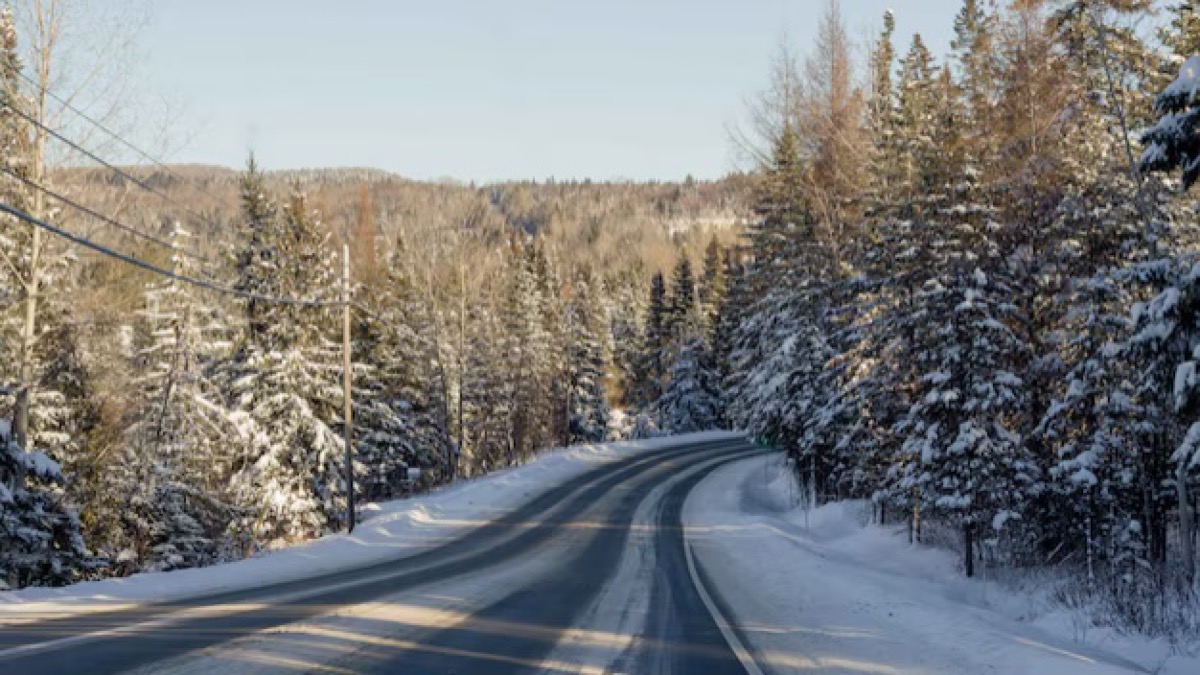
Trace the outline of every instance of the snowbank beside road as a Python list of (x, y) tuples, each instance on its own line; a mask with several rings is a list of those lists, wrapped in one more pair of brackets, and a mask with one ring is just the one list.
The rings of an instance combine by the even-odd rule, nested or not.
[(639, 453), (691, 442), (743, 437), (728, 432), (707, 432), (699, 434), (574, 447), (545, 452), (529, 464), (460, 483), (414, 498), (368, 505), (362, 510), (365, 518), (352, 535), (338, 534), (229, 564), (168, 572), (139, 574), (124, 578), (87, 582), (60, 588), (31, 588), (0, 593), (0, 624), (177, 599), (301, 579), (328, 572), (392, 560), (422, 552), (515, 509), (545, 491), (593, 469)]
[(904, 528), (869, 526), (869, 510), (863, 503), (835, 503), (810, 511), (800, 508), (798, 495), (777, 456), (738, 462), (711, 474), (690, 494), (683, 513), (688, 540), (699, 563), (764, 668), (770, 672), (895, 673), (1124, 673), (1131, 672), (1200, 673), (1200, 660), (1180, 657), (1165, 660), (1165, 646), (1095, 632), (1088, 634), (1088, 644), (1079, 644), (1059, 616), (1029, 610), (1036, 601), (987, 580), (963, 578), (952, 552), (908, 544)]

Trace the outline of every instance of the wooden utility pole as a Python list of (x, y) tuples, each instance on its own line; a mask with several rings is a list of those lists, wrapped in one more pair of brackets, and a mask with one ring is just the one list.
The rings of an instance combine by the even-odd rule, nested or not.
[(449, 449), (451, 455), (447, 461), (450, 482), (455, 480), (458, 468), (458, 464), (465, 446), (464, 441), (465, 420), (464, 415), (464, 391), (466, 367), (465, 348), (466, 315), (467, 307), (465, 281), (465, 267), (462, 236), (460, 233), (457, 239), (457, 258), (459, 289), (458, 336), (457, 354), (458, 366), (457, 427), (457, 447)]
[(350, 276), (349, 243), (343, 245), (343, 280), (342, 296), (343, 318), (343, 411), (345, 458), (345, 480), (347, 495), (347, 532), (352, 533), (356, 522), (352, 440), (353, 436), (352, 395), (350, 295)]

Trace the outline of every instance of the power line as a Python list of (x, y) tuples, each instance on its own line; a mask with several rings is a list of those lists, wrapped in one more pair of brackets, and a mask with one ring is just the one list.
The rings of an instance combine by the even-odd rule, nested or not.
[(351, 308), (361, 312), (369, 318), (373, 319), (381, 323), (386, 324), (391, 322), (377, 313), (371, 310), (364, 305), (358, 302), (350, 302), (349, 304)]
[(181, 248), (172, 243), (141, 231), (107, 216), (87, 206), (75, 201), (28, 178), (0, 163), (0, 171), (68, 206), (97, 219), (109, 225), (145, 241), (165, 247), (182, 255), (204, 263), (212, 263), (202, 255)]
[(101, 254), (153, 273), (179, 281), (227, 295), (274, 304), (322, 308), (341, 307), (346, 304), (341, 301), (327, 301), (270, 296), (241, 290), (216, 282), (180, 274), (160, 267), (132, 256), (114, 250), (46, 222), (8, 204), (0, 203), (0, 212), (7, 213), (62, 238)]
[[(55, 101), (65, 109), (70, 111), (78, 117), (99, 130), (143, 159), (151, 163), (179, 182), (183, 183), (188, 182), (162, 161), (142, 150), (78, 108), (65, 99), (46, 88), (19, 69), (15, 73), (28, 84), (49, 97)], [(201, 191), (216, 201), (216, 197), (210, 192), (202, 187), (198, 186)]]
[(189, 207), (177, 201), (165, 193), (152, 186), (121, 168), (114, 165), (52, 128), (28, 114), (5, 102), (5, 107), (18, 116), (54, 137), (68, 146), (116, 173), (123, 178), (133, 183), (139, 187), (180, 208), (199, 220), (205, 219)]

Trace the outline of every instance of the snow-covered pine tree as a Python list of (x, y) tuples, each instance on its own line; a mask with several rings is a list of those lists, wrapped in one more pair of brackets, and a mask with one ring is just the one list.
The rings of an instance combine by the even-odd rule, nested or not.
[[(1173, 466), (1183, 575), (1189, 587), (1196, 581), (1193, 507), (1194, 475), (1200, 462), (1200, 378), (1196, 376), (1200, 355), (1200, 262), (1193, 250), (1184, 249), (1170, 257), (1149, 262), (1140, 271), (1159, 293), (1148, 302), (1134, 305), (1133, 316), (1137, 331), (1126, 347), (1138, 360), (1137, 386), (1145, 401), (1147, 430), (1154, 433), (1149, 450), (1161, 471)], [(1195, 129), (1200, 116), (1200, 56), (1191, 56), (1182, 64), (1177, 77), (1154, 101), (1159, 120), (1141, 137), (1145, 146), (1140, 165), (1142, 172), (1181, 170), (1184, 191), (1191, 187), (1200, 176), (1200, 138)]]
[[(242, 514), (231, 526), (247, 548), (318, 536), (336, 526), (343, 517), (343, 444), (338, 428), (341, 407), (340, 346), (328, 340), (333, 333), (329, 310), (248, 300), (246, 306), (246, 329), (231, 359), (222, 368), (231, 406), (242, 433), (230, 483), (232, 497)], [(243, 182), (243, 207), (249, 230), (238, 257), (239, 287), (262, 294), (334, 301), (338, 296), (336, 268), (319, 224), (300, 191), (294, 193), (280, 221), (267, 195), (261, 176), (252, 162)]]
[(391, 302), (383, 299), (394, 289), (356, 286), (354, 298), (384, 320), (360, 313), (352, 318), (352, 359), (355, 364), (353, 386), (354, 445), (355, 459), (363, 465), (363, 473), (355, 487), (363, 500), (383, 500), (404, 494), (408, 485), (408, 468), (417, 466), (414, 422), (407, 414), (411, 407), (408, 373), (413, 357), (406, 340), (397, 340), (397, 334), (407, 334), (407, 326), (393, 324), (394, 316), (389, 313)]
[(773, 149), (769, 163), (764, 169), (756, 189), (755, 210), (758, 217), (748, 226), (744, 234), (744, 246), (748, 259), (745, 284), (746, 308), (752, 307), (784, 279), (795, 273), (810, 273), (814, 270), (799, 270), (793, 263), (802, 253), (801, 249), (812, 245), (814, 224), (808, 206), (805, 188), (805, 169), (800, 156), (800, 140), (792, 124), (788, 121)]
[(916, 364), (921, 373), (911, 410), (898, 429), (905, 435), (904, 451), (911, 459), (898, 486), (902, 493), (916, 488), (931, 510), (962, 527), (965, 536), (967, 573), (973, 573), (973, 538), (989, 530), (998, 537), (1010, 520), (1022, 518), (1040, 479), (1038, 467), (1027, 454), (1019, 423), (1026, 397), (1022, 381), (1012, 367), (1026, 359), (1025, 346), (1007, 323), (1004, 282), (990, 279), (980, 270), (967, 277), (942, 275), (929, 281), (915, 299), (925, 315), (916, 333)]
[(1147, 16), (1150, 4), (1137, 0), (1106, 2), (1070, 2), (1057, 3), (1052, 18), (1070, 76), (1063, 85), (1069, 104), (1068, 150), (1060, 156), (1066, 175), (1055, 183), (1054, 202), (1036, 218), (1027, 217), (1017, 262), (1026, 289), (1019, 304), (1037, 353), (1025, 375), (1031, 394), (1032, 431), (1027, 442), (1046, 468), (1048, 481), (1038, 524), (1044, 548), (1058, 557), (1085, 560), (1088, 582), (1094, 587), (1101, 572), (1117, 570), (1131, 582), (1149, 567), (1146, 544), (1151, 521), (1143, 511), (1147, 474), (1140, 441), (1134, 432), (1144, 412), (1132, 385), (1135, 379), (1127, 358), (1117, 356), (1112, 343), (1129, 333), (1128, 308), (1136, 291), (1122, 272), (1150, 255), (1143, 206), (1161, 202), (1153, 181), (1140, 188), (1132, 179), (1126, 145), (1128, 128), (1145, 124), (1144, 85), (1153, 53), (1131, 28)]
[(454, 475), (446, 463), (452, 460), (449, 435), (437, 390), (437, 347), (427, 328), (432, 322), (430, 309), (418, 289), (412, 269), (410, 254), (402, 237), (397, 237), (388, 265), (384, 288), (360, 287), (357, 293), (379, 317), (360, 315), (355, 332), (356, 368), (355, 390), (356, 452), (365, 469), (363, 492), (368, 499), (385, 499), (402, 495), (411, 489), (409, 469), (417, 469), (426, 481)]
[(1177, 78), (1157, 97), (1155, 109), (1159, 116), (1158, 121), (1142, 135), (1142, 142), (1145, 147), (1139, 163), (1143, 171), (1170, 171), (1178, 168), (1182, 170), (1182, 182), (1185, 189), (1190, 188), (1200, 177), (1200, 138), (1195, 131), (1200, 122), (1200, 99), (1197, 95), (1200, 91), (1200, 54), (1190, 58), (1181, 66)]
[(668, 357), (671, 341), (668, 299), (665, 278), (661, 272), (657, 272), (652, 276), (649, 292), (649, 297), (644, 325), (644, 336), (642, 342), (643, 352), (641, 356), (635, 388), (635, 399), (640, 409), (651, 416), (655, 415), (654, 407), (661, 396), (667, 375)]
[(896, 187), (901, 191), (896, 196), (901, 202), (908, 203), (923, 201), (931, 190), (939, 192), (944, 187), (930, 170), (937, 165), (939, 151), (945, 148), (944, 140), (936, 134), (940, 107), (938, 101), (938, 81), (933, 57), (919, 33), (916, 33), (906, 56), (900, 61), (899, 108), (897, 115), (896, 142), (901, 151), (900, 173)]
[(666, 329), (671, 341), (671, 350), (677, 349), (686, 335), (694, 333), (698, 327), (700, 318), (698, 314), (696, 284), (691, 262), (687, 255), (682, 255), (677, 262), (673, 272), (666, 319)]
[(512, 410), (515, 382), (506, 370), (506, 342), (504, 336), (504, 324), (498, 316), (492, 298), (484, 298), (468, 307), (465, 372), (461, 395), (464, 408), (465, 424), (461, 465), (465, 476), (479, 475), (509, 465), (513, 458), (511, 427)]
[(710, 350), (723, 401), (728, 387), (727, 382), (731, 375), (731, 358), (735, 333), (746, 310), (744, 303), (747, 294), (745, 268), (738, 258), (738, 249), (727, 249), (723, 257), (724, 276), (726, 280), (726, 291), (717, 307), (710, 331)]
[(1148, 301), (1135, 303), (1132, 308), (1133, 336), (1111, 350), (1115, 357), (1130, 362), (1135, 406), (1126, 413), (1126, 433), (1130, 433), (1141, 450), (1135, 477), (1143, 489), (1146, 547), (1149, 560), (1161, 567), (1168, 559), (1168, 513), (1174, 500), (1182, 546), (1178, 556), (1188, 583), (1194, 580), (1195, 551), (1191, 549), (1192, 499), (1196, 483), (1197, 441), (1200, 437), (1200, 388), (1195, 375), (1198, 361), (1196, 347), (1200, 342), (1200, 260), (1194, 252), (1181, 252), (1171, 258), (1153, 261), (1135, 268), (1143, 283), (1162, 290)]
[[(227, 450), (235, 433), (215, 385), (209, 378), (209, 371), (228, 347), (228, 336), (219, 311), (205, 304), (191, 286), (170, 277), (149, 283), (144, 294), (145, 306), (139, 314), (136, 368), (142, 374), (136, 381), (136, 418), (126, 430), (122, 461), (111, 468), (104, 482), (129, 497), (108, 516), (121, 523), (122, 542), (115, 556), (123, 569), (162, 570), (201, 565), (212, 561), (218, 553), (219, 540), (230, 518), (222, 477), (230, 459)], [(186, 276), (196, 275), (193, 262), (178, 251), (191, 248), (191, 236), (176, 222), (171, 237), (177, 250), (169, 261), (174, 272)]]
[(709, 360), (706, 355), (707, 346), (702, 338), (693, 336), (685, 339), (671, 367), (670, 381), (658, 405), (661, 412), (662, 428), (676, 434), (707, 430), (717, 428), (720, 419), (718, 382), (716, 375), (706, 364)]
[(725, 309), (723, 338), (716, 346), (729, 371), (720, 385), (730, 423), (777, 444), (785, 441), (778, 435), (780, 407), (786, 404), (782, 389), (792, 358), (796, 357), (797, 340), (794, 336), (801, 325), (793, 295), (803, 280), (799, 276), (816, 274), (819, 265), (805, 266), (816, 248), (813, 218), (809, 215), (805, 187), (805, 170), (800, 157), (800, 140), (791, 119), (787, 119), (771, 150), (769, 161), (763, 168), (755, 193), (757, 219), (744, 231), (734, 283)]
[(0, 590), (33, 585), (60, 585), (76, 581), (88, 562), (77, 516), (62, 505), (63, 495), (60, 487), (63, 477), (59, 465), (42, 452), (26, 452), (13, 440), (9, 423), (5, 420), (0, 423)]
[(612, 361), (620, 393), (619, 404), (626, 408), (635, 408), (638, 404), (639, 387), (644, 387), (641, 371), (644, 347), (645, 330), (644, 325), (647, 301), (642, 280), (639, 275), (628, 273), (615, 278), (606, 279), (606, 295), (609, 301), (608, 319), (611, 331), (608, 342), (611, 346)]
[[(252, 153), (248, 160), (247, 169), (240, 183), (240, 195), (243, 214), (246, 222), (244, 240), (236, 252), (235, 270), (237, 277), (234, 287), (239, 291), (267, 296), (278, 296), (282, 287), (280, 246), (283, 238), (276, 205), (268, 193), (264, 177)], [(275, 321), (277, 308), (256, 299), (249, 299), (244, 302), (247, 337), (251, 343), (270, 348), (272, 330), (287, 330)]]
[(1058, 351), (1068, 368), (1063, 377), (1066, 385), (1055, 391), (1053, 401), (1035, 431), (1043, 446), (1055, 454), (1050, 466), (1049, 503), (1053, 504), (1040, 524), (1061, 556), (1082, 554), (1089, 585), (1096, 585), (1102, 566), (1107, 566), (1132, 583), (1148, 566), (1145, 512), (1146, 488), (1153, 479), (1148, 473), (1141, 447), (1146, 409), (1137, 401), (1140, 397), (1134, 385), (1135, 374), (1112, 337), (1127, 334), (1130, 322), (1125, 314), (1129, 291), (1112, 275), (1103, 270), (1092, 279), (1076, 284), (1070, 310), (1061, 327), (1065, 337)]
[(897, 93), (889, 97), (897, 103), (888, 120), (881, 172), (874, 176), (873, 196), (863, 231), (868, 233), (856, 254), (857, 275), (814, 281), (800, 307), (822, 308), (800, 323), (808, 330), (806, 357), (796, 362), (791, 408), (785, 415), (794, 430), (797, 466), (817, 498), (871, 497), (884, 505), (883, 477), (899, 453), (899, 440), (892, 427), (907, 413), (911, 361), (899, 356), (911, 347), (912, 332), (900, 329), (916, 306), (913, 299), (922, 281), (930, 272), (921, 253), (920, 237), (932, 234), (912, 222), (946, 207), (951, 178), (961, 179), (957, 158), (958, 119), (954, 112), (954, 89), (918, 35), (901, 63)]
[(880, 280), (871, 294), (879, 306), (856, 348), (875, 366), (851, 380), (863, 438), (855, 443), (877, 456), (857, 464), (860, 475), (881, 477), (888, 503), (911, 514), (914, 525), (929, 512), (960, 527), (965, 535), (967, 572), (971, 573), (978, 539), (994, 540), (1016, 533), (1010, 523), (1029, 512), (1029, 501), (1038, 494), (1039, 469), (1027, 454), (1023, 434), (1028, 417), (1024, 371), (1031, 355), (1028, 343), (1013, 331), (1018, 323), (1003, 245), (1012, 228), (1001, 224), (991, 188), (980, 181), (1003, 139), (988, 131), (999, 92), (993, 86), (1001, 77), (995, 57), (996, 18), (983, 3), (967, 0), (955, 23), (953, 51), (959, 77), (953, 78), (949, 65), (938, 69), (917, 38), (902, 66), (899, 136), (912, 157), (904, 184), (910, 195), (878, 214), (876, 246), (870, 248), (870, 269)]
[(569, 430), (569, 444), (604, 441), (608, 433), (609, 411), (604, 384), (607, 356), (602, 339), (608, 328), (595, 291), (595, 281), (590, 269), (585, 267), (577, 272), (566, 307), (567, 371)]
[(872, 47), (869, 63), (871, 80), (870, 113), (869, 123), (875, 150), (872, 192), (876, 201), (891, 201), (894, 187), (901, 179), (901, 169), (905, 161), (902, 150), (896, 141), (896, 130), (898, 123), (898, 109), (895, 89), (893, 85), (893, 72), (896, 57), (893, 39), (896, 26), (894, 12), (886, 10), (883, 19), (883, 29)]
[(565, 322), (566, 313), (564, 289), (568, 286), (561, 277), (556, 258), (551, 254), (549, 241), (539, 237), (530, 251), (535, 277), (538, 283), (542, 322), (547, 341), (546, 345), (547, 353), (543, 355), (542, 374), (548, 384), (542, 404), (544, 408), (544, 438), (536, 443), (530, 450), (530, 454), (553, 444), (566, 445), (570, 436), (570, 382), (567, 360), (569, 353)]
[(512, 395), (509, 413), (510, 465), (524, 461), (537, 449), (548, 445), (553, 441), (555, 420), (563, 417), (565, 393), (556, 390), (561, 359), (556, 354), (557, 326), (551, 326), (552, 304), (557, 302), (557, 297), (548, 297), (553, 285), (541, 241), (514, 242), (508, 261), (503, 317), (505, 354), (501, 369)]
[(726, 263), (727, 251), (714, 237), (706, 247), (702, 273), (698, 296), (698, 304), (701, 327), (710, 341), (717, 323), (720, 310), (728, 293), (727, 263)]

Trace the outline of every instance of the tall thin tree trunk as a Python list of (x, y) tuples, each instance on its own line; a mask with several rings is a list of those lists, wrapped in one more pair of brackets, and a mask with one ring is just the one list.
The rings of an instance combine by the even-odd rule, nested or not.
[(1094, 589), (1095, 583), (1095, 575), (1094, 568), (1095, 552), (1093, 523), (1093, 519), (1092, 515), (1094, 502), (1093, 496), (1094, 492), (1094, 488), (1089, 492), (1088, 509), (1086, 520), (1086, 560), (1088, 589)]
[(974, 576), (974, 524), (972, 520), (968, 519), (964, 526), (964, 564), (966, 576), (970, 578)]
[[(35, 389), (34, 354), (37, 337), (37, 323), (43, 249), (42, 230), (31, 224), (31, 235), (28, 277), (25, 281), (25, 313), (21, 333), (19, 360), (18, 389), (13, 422), (15, 440), (25, 449), (29, 450), (30, 415)], [(36, 185), (43, 185), (46, 174), (46, 102), (48, 78), (48, 60), (44, 54), (39, 69), (39, 88), (36, 99), (35, 119), (42, 123), (35, 130), (34, 155), (32, 159), (33, 180)], [(43, 219), (46, 211), (45, 194), (36, 188), (33, 195), (32, 216)], [(17, 484), (24, 484), (24, 468), (18, 470)]]
[[(31, 403), (34, 392), (34, 382), (33, 355), (36, 337), (38, 298), (40, 287), (40, 263), (42, 243), (41, 228), (32, 227), (29, 269), (29, 276), (25, 281), (25, 311), (20, 340), (18, 387), (14, 419), (14, 438), (21, 447), (29, 450), (29, 423)], [(35, 218), (38, 210), (35, 205)]]
[(912, 529), (910, 535), (910, 543), (920, 543), (921, 539), (921, 496), (918, 488), (913, 488)]
[(1183, 566), (1183, 572), (1189, 588), (1193, 587), (1195, 580), (1195, 555), (1194, 522), (1191, 502), (1188, 492), (1188, 473), (1186, 463), (1180, 462), (1176, 471), (1176, 487), (1178, 500), (1179, 518), (1179, 532), (1181, 543), (1181, 555)]

